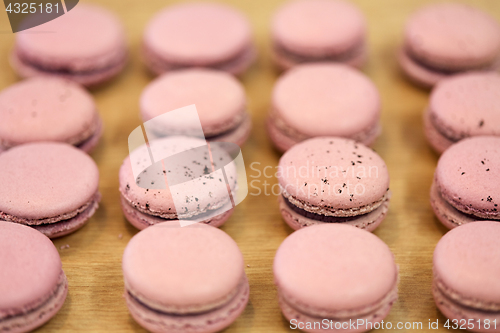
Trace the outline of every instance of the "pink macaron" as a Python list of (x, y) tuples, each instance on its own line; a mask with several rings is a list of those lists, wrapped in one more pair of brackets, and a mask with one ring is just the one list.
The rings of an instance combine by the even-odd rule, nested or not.
[(433, 260), (433, 283), (432, 292), (437, 306), (444, 316), (452, 320), (450, 326), (462, 326), (473, 332), (500, 332), (500, 285), (499, 281), (500, 271), (500, 223), (489, 221), (482, 221), (468, 224), (452, 230), (442, 237), (435, 249)]
[(272, 28), (273, 58), (276, 64), (282, 69), (288, 69), (298, 64), (306, 62), (331, 61), (343, 63), (357, 67), (361, 67), (365, 63), (367, 56), (366, 36), (367, 32), (366, 20), (363, 14), (352, 4), (341, 0), (297, 0), (285, 4), (278, 10), (273, 19)]
[(424, 115), (425, 133), (430, 144), (439, 153), (444, 152), (448, 147), (464, 138), (483, 135), (500, 136), (500, 74), (493, 72), (469, 72), (471, 73), (459, 74), (442, 80), (434, 88), (431, 94), (429, 105)]
[(470, 70), (493, 70), (500, 67), (500, 24), (488, 14), (478, 9), (463, 4), (453, 3), (441, 3), (426, 6), (412, 15), (406, 25), (404, 33), (404, 44), (398, 55), (399, 61), (402, 69), (411, 80), (424, 87), (431, 87), (441, 80), (451, 75)]
[(0, 92), (0, 147), (0, 151), (6, 150), (17, 145), (33, 142), (48, 141), (64, 142), (75, 146), (86, 152), (91, 152), (97, 145), (102, 133), (102, 122), (97, 110), (93, 97), (80, 86), (67, 80), (48, 76), (42, 76), (25, 80), (11, 86)]
[[(205, 137), (208, 141), (232, 142), (242, 146), (250, 134), (251, 128), (251, 119), (247, 112), (246, 98), (244, 88), (236, 78), (226, 72), (209, 69), (188, 69), (169, 72), (161, 76), (148, 85), (143, 92), (140, 99), (141, 118), (146, 122), (169, 111), (175, 110), (192, 104), (196, 106), (198, 114)], [(166, 121), (158, 120), (155, 128), (160, 136), (180, 131), (185, 126), (189, 126), (183, 120), (171, 117)]]
[(30, 143), (13, 148), (0, 155), (0, 220), (8, 221), (30, 226), (51, 238), (59, 237), (75, 231), (87, 223), (98, 207), (100, 196), (98, 189), (99, 171), (94, 161), (86, 154), (72, 146), (64, 143)]
[(291, 328), (297, 328), (306, 332), (366, 332), (377, 326), (388, 314), (397, 297), (398, 271), (393, 255), (387, 245), (375, 235), (348, 225), (334, 224), (322, 224), (299, 230), (289, 235), (280, 246), (275, 256), (273, 268), (275, 282), (277, 286), (280, 306), (285, 317), (290, 323)]
[(387, 213), (390, 199), (388, 170), (382, 158), (372, 150), (363, 145), (351, 140), (340, 138), (322, 137), (307, 140), (294, 146), (283, 155), (279, 162), (278, 180), (281, 190), (281, 194), (279, 198), (281, 213), (286, 223), (292, 228), (296, 230), (303, 227), (319, 224), (348, 224), (365, 230), (372, 231), (380, 225)]
[(222, 70), (238, 75), (246, 71), (250, 65), (254, 62), (256, 54), (252, 39), (252, 33), (249, 23), (244, 15), (238, 11), (226, 5), (213, 3), (199, 3), (195, 2), (168, 7), (154, 16), (145, 29), (143, 39), (143, 50), (145, 63), (152, 72), (157, 75), (170, 70), (188, 67), (207, 67)]
[(14, 223), (0, 221), (0, 265), (1, 269), (0, 280), (0, 332), (18, 333), (29, 332), (42, 325), (55, 316), (64, 304), (68, 289), (68, 282), (64, 273), (58, 251), (50, 240), (45, 236), (29, 227)]
[(465, 139), (453, 145), (443, 153), (439, 159), (430, 193), (430, 201), (437, 218), (449, 229), (471, 222), (479, 220), (500, 220), (500, 167), (500, 138), (483, 136)]
[[(149, 150), (141, 146), (135, 150), (124, 160), (119, 173), (119, 178), (122, 210), (128, 221), (138, 229), (142, 229), (161, 222), (194, 219), (216, 227), (223, 225), (229, 218), (233, 211), (231, 197), (229, 193), (235, 191), (237, 184), (237, 172), (235, 163), (231, 162), (227, 165), (219, 165), (227, 161), (220, 162), (218, 158), (213, 160), (214, 166), (217, 170), (213, 171), (210, 153), (208, 149), (200, 154), (190, 155), (185, 164), (180, 165), (182, 173), (186, 172), (189, 178), (193, 174), (192, 180), (173, 187), (168, 185), (170, 173), (167, 176), (168, 162), (164, 162), (165, 167), (155, 168), (150, 159)], [(198, 138), (178, 136), (171, 136), (150, 141), (149, 146), (158, 155), (168, 158), (206, 146), (206, 141)], [(136, 179), (133, 170), (143, 170)], [(160, 181), (169, 186), (159, 186)], [(224, 174), (219, 167), (224, 167)]]
[(120, 21), (111, 12), (94, 5), (80, 4), (58, 18), (23, 32), (17, 33), (15, 48), (11, 58), (11, 64), (21, 77), (29, 77), (41, 75), (54, 75), (73, 80), (85, 86), (94, 86), (109, 80), (119, 74), (125, 66), (127, 54), (124, 31)]
[(249, 299), (249, 285), (244, 269), (243, 257), (235, 241), (221, 230), (197, 223), (181, 228), (178, 222), (165, 222), (146, 229), (134, 236), (125, 249), (122, 266), (125, 284), (125, 298), (132, 317), (142, 326), (151, 332), (160, 333), (206, 333), (217, 332), (225, 328), (235, 321), (244, 310)]
[(364, 74), (346, 65), (330, 63), (316, 63), (296, 66), (279, 78), (273, 90), (270, 114), (267, 124), (269, 136), (277, 148), (281, 151), (285, 151), (299, 142), (312, 137), (321, 136), (334, 136), (343, 137), (355, 140), (367, 145), (371, 145), (380, 133), (380, 126), (379, 122), (381, 105), (380, 97), (377, 88)]

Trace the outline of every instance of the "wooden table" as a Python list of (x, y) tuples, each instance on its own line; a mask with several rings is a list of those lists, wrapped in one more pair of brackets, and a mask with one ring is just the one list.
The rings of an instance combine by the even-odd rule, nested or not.
[[(401, 41), (402, 28), (406, 17), (414, 10), (429, 1), (407, 0), (355, 0), (368, 19), (370, 59), (364, 71), (380, 89), (383, 103), (382, 117), (383, 131), (374, 148), (385, 160), (390, 171), (393, 196), (387, 218), (375, 232), (393, 251), (400, 269), (399, 299), (386, 319), (395, 325), (399, 322), (422, 322), (425, 332), (429, 321), (439, 320), (439, 331), (443, 331), (444, 317), (438, 312), (431, 296), (432, 260), (433, 249), (440, 238), (447, 230), (434, 217), (429, 204), (429, 190), (437, 158), (426, 143), (422, 128), (422, 112), (427, 102), (428, 93), (413, 86), (402, 77), (395, 60), (395, 52)], [(93, 92), (105, 125), (104, 137), (99, 147), (92, 155), (98, 164), (101, 176), (100, 189), (103, 195), (101, 206), (89, 224), (74, 234), (55, 240), (69, 281), (69, 295), (60, 312), (36, 332), (145, 332), (129, 315), (123, 297), (123, 282), (121, 268), (121, 257), (126, 244), (138, 231), (124, 219), (119, 205), (118, 170), (124, 157), (128, 154), (127, 139), (130, 132), (140, 124), (138, 102), (141, 91), (152, 79), (141, 62), (139, 47), (144, 26), (154, 13), (172, 1), (151, 0), (147, 1), (103, 0), (97, 2), (114, 11), (123, 21), (126, 27), (131, 54), (129, 65), (121, 76), (111, 83)], [(284, 1), (272, 0), (234, 0), (228, 2), (248, 14), (254, 29), (259, 53), (258, 63), (242, 78), (248, 95), (248, 106), (255, 126), (250, 139), (242, 149), (250, 184), (248, 196), (223, 228), (239, 245), (244, 255), (251, 287), (250, 301), (241, 317), (224, 332), (283, 332), (290, 330), (278, 307), (276, 290), (273, 283), (272, 263), (275, 252), (280, 244), (292, 231), (281, 219), (277, 202), (277, 183), (273, 174), (280, 156), (272, 148), (264, 128), (272, 87), (278, 75), (270, 61), (269, 23), (273, 12)], [(7, 61), (14, 39), (4, 11), (0, 15), (0, 90), (19, 80)], [(500, 0), (467, 1), (489, 12), (500, 21)], [(267, 169), (267, 177), (263, 173), (265, 166), (273, 167)]]

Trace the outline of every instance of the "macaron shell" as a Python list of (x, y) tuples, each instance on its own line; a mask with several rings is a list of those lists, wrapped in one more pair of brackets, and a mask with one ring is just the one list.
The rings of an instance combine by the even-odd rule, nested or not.
[[(188, 69), (168, 73), (158, 78), (146, 87), (141, 96), (140, 103), (142, 119), (146, 121), (165, 113), (189, 105), (195, 104), (205, 136), (215, 135), (234, 128), (242, 119), (246, 110), (246, 99), (243, 87), (233, 76), (224, 72), (206, 69)], [(182, 124), (176, 123), (174, 118), (162, 125), (168, 133), (169, 128), (177, 130)]]
[(454, 207), (462, 212), (484, 218), (500, 219), (499, 207), (500, 201), (500, 182), (494, 180), (500, 179), (500, 137), (474, 137), (465, 139), (447, 149), (440, 157), (436, 170), (435, 177), (436, 183), (443, 198)]
[(423, 117), (424, 129), (424, 133), (428, 141), (434, 150), (439, 154), (441, 154), (452, 145), (455, 143), (449, 140), (440, 133), (436, 128), (432, 122), (430, 118), (430, 113), (428, 109), (425, 109)]
[(273, 90), (272, 97), (272, 107), (280, 119), (289, 127), (305, 136), (336, 136), (351, 137), (358, 133), (366, 131), (371, 128), (378, 122), (380, 114), (380, 98), (376, 86), (363, 74), (345, 65), (329, 63), (315, 63), (296, 66), (279, 78)]
[[(384, 161), (373, 150), (351, 140), (337, 138), (322, 137), (307, 140), (296, 145), (286, 152), (280, 160), (278, 180), (282, 189), (296, 200), (306, 205), (317, 206), (326, 210), (331, 209), (343, 209), (358, 208), (371, 205), (381, 200), (386, 194), (389, 187), (389, 174)], [(315, 213), (328, 214), (322, 210)]]
[(250, 27), (245, 17), (237, 11), (225, 5), (212, 3), (191, 3), (169, 7), (159, 13), (150, 21), (145, 30), (144, 37), (144, 43), (147, 48), (154, 51), (160, 57), (170, 62), (185, 63), (192, 65), (204, 65), (226, 61), (246, 49), (251, 42), (251, 34)]
[(478, 9), (463, 4), (453, 3), (442, 3), (426, 6), (415, 13), (408, 21), (404, 31), (406, 49), (421, 61), (443, 69), (472, 68), (486, 65), (494, 61), (500, 54), (500, 25), (488, 14)]
[(156, 309), (164, 308), (175, 309), (170, 311), (186, 313), (193, 312), (201, 312), (200, 309), (209, 310), (211, 305), (218, 304), (236, 291), (244, 276), (243, 257), (236, 244), (229, 236), (219, 229), (198, 223), (181, 228), (178, 222), (166, 222), (149, 227), (133, 237), (125, 250), (123, 257), (123, 270), (126, 288), (134, 295), (150, 306), (154, 304)]
[(490, 303), (496, 306), (498, 312), (500, 308), (500, 285), (497, 280), (500, 275), (500, 246), (498, 242), (500, 235), (500, 222), (484, 221), (466, 224), (447, 233), (439, 242), (434, 252), (434, 272), (435, 276), (449, 292), (450, 296), (461, 304), (472, 305), (481, 310), (485, 304)]
[(55, 217), (73, 212), (90, 202), (98, 191), (99, 171), (94, 161), (86, 154), (73, 146), (61, 143), (33, 143), (15, 147), (0, 155), (0, 184), (0, 212), (19, 218), (31, 219), (35, 220)]
[(79, 86), (69, 81), (46, 76), (29, 79), (13, 85), (0, 92), (0, 141), (12, 145), (38, 141), (57, 141), (75, 144), (88, 138), (92, 135), (91, 131), (98, 116), (96, 106), (91, 95)]
[(354, 6), (347, 2), (336, 0), (299, 0), (285, 4), (274, 16), (272, 24), (272, 31), (274, 42), (297, 54), (308, 56), (324, 56), (325, 54), (346, 52), (364, 42), (366, 31), (366, 23), (363, 14)]
[(62, 266), (58, 251), (48, 238), (32, 228), (14, 223), (0, 221), (0, 266), (2, 270), (0, 277), (0, 317), (9, 314), (17, 314), (25, 312), (40, 305), (49, 298), (56, 287), (62, 270)]
[(500, 99), (500, 74), (493, 72), (474, 72), (454, 76), (439, 83), (431, 93), (429, 105), (430, 115), (435, 126), (447, 137), (455, 140), (459, 140), (465, 137), (484, 135), (493, 135), (500, 136), (500, 105), (498, 102)]
[(291, 234), (280, 246), (276, 254), (273, 269), (276, 283), (281, 294), (288, 299), (293, 299), (295, 308), (300, 305), (309, 309), (308, 313), (315, 315), (319, 312), (331, 312), (355, 310), (361, 310), (379, 303), (391, 292), (397, 283), (397, 270), (392, 253), (387, 246), (375, 235), (348, 225), (336, 224), (322, 224), (301, 229)]
[(431, 88), (441, 80), (443, 80), (451, 74), (438, 71), (425, 67), (417, 62), (409, 56), (405, 50), (400, 50), (397, 54), (397, 58), (400, 66), (405, 75), (414, 83), (419, 86), (426, 89)]
[[(83, 71), (92, 70), (114, 64), (123, 59), (125, 52), (125, 41), (124, 32), (121, 24), (114, 14), (99, 6), (84, 4), (80, 4), (66, 14), (44, 24), (30, 29), (30, 33), (22, 33), (16, 34), (16, 48), (23, 58), (27, 58), (42, 67), (58, 69), (63, 68), (73, 71)], [(35, 33), (42, 31), (52, 31), (57, 33)]]

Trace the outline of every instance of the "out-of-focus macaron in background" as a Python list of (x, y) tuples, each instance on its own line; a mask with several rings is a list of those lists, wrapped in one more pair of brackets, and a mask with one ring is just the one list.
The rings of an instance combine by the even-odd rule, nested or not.
[(268, 133), (272, 141), (279, 151), (284, 152), (297, 143), (312, 137), (325, 136), (336, 136), (355, 140), (369, 146), (373, 143), (381, 131), (380, 122), (381, 101), (377, 88), (369, 78), (359, 71), (346, 65), (333, 63), (311, 63), (299, 65), (284, 73), (277, 81), (273, 90), (269, 118), (267, 122)]
[(142, 326), (152, 332), (161, 333), (210, 333), (220, 331), (232, 324), (244, 310), (249, 299), (249, 285), (244, 269), (243, 257), (235, 241), (221, 230), (199, 223), (180, 228), (179, 222), (164, 222), (143, 230), (133, 237), (124, 251), (122, 264), (125, 287), (125, 299), (132, 317)]
[(500, 137), (484, 136), (479, 136), (461, 140), (446, 150), (439, 159), (430, 193), (430, 201), (437, 218), (447, 227), (451, 229), (470, 222), (481, 220), (500, 220)]
[(31, 143), (18, 146), (0, 154), (0, 219), (29, 226), (52, 238), (63, 236), (73, 232), (85, 225), (96, 211), (101, 197), (98, 189), (99, 177), (99, 171), (94, 161), (86, 154), (80, 150), (65, 143)]
[(432, 91), (427, 109), (424, 115), (424, 128), (427, 139), (436, 152), (442, 153), (453, 144), (465, 138), (476, 136), (500, 136), (500, 74), (493, 72), (470, 72), (457, 75), (444, 79), (437, 84)]
[(143, 49), (144, 61), (151, 72), (156, 75), (175, 69), (190, 67), (206, 67), (225, 71), (237, 75), (243, 74), (256, 59), (256, 51), (252, 38), (252, 33), (250, 25), (246, 17), (237, 10), (227, 5), (212, 3), (191, 2), (167, 7), (153, 17), (146, 27), (143, 36)]
[(279, 164), (278, 179), (282, 194), (279, 198), (281, 214), (286, 223), (295, 230), (317, 224), (348, 224), (368, 231), (372, 231), (379, 226), (387, 214), (390, 198), (388, 169), (382, 158), (371, 149), (359, 143), (348, 139), (329, 137), (320, 137), (304, 141), (294, 146), (281, 157)]
[(56, 315), (65, 302), (68, 290), (68, 282), (64, 272), (59, 254), (53, 243), (45, 236), (31, 228), (15, 223), (0, 221), (0, 265), (1, 269), (0, 282), (0, 332), (19, 333), (29, 332), (42, 325)]
[[(227, 142), (232, 142), (242, 146), (250, 134), (252, 124), (251, 119), (247, 111), (247, 106), (244, 88), (236, 78), (226, 72), (208, 69), (197, 68), (168, 72), (151, 82), (142, 92), (140, 100), (140, 108), (142, 119), (146, 122), (158, 116), (183, 107), (194, 104), (196, 107), (205, 138), (210, 141)], [(170, 117), (163, 122), (162, 118), (156, 118), (154, 127), (158, 136), (165, 136), (182, 131), (183, 127), (194, 125), (180, 117)], [(185, 127), (186, 132), (193, 129)]]
[(474, 70), (495, 70), (500, 68), (500, 24), (489, 14), (478, 9), (464, 4), (448, 2), (428, 5), (420, 9), (409, 18), (404, 31), (404, 44), (398, 54), (399, 62), (404, 73), (414, 82), (423, 87), (431, 87), (444, 78), (457, 73)]
[(102, 122), (93, 98), (88, 92), (76, 83), (61, 78), (46, 76), (41, 76), (24, 80), (9, 87), (0, 92), (0, 152), (19, 145), (32, 142), (52, 141), (68, 143), (77, 147), (88, 153), (96, 147), (102, 134)]
[(373, 234), (348, 225), (332, 223), (327, 223), (297, 230), (286, 238), (277, 250), (273, 266), (274, 278), (278, 291), (279, 303), (284, 316), (291, 323), (305, 332), (366, 332), (371, 330), (387, 316), (398, 296), (398, 270), (392, 252), (384, 242)]
[(75, 81), (85, 86), (95, 86), (108, 81), (119, 74), (126, 65), (127, 53), (124, 30), (120, 21), (113, 13), (99, 6), (86, 4), (79, 4), (63, 15), (54, 20), (32, 28), (28, 31), (16, 33), (16, 40), (14, 50), (11, 56), (11, 64), (20, 76), (24, 78), (41, 75), (54, 75)]
[(282, 69), (288, 69), (298, 64), (306, 62), (331, 61), (338, 62), (357, 67), (361, 67), (367, 59), (367, 26), (365, 17), (355, 5), (341, 0), (294, 0), (283, 5), (274, 15), (271, 28), (273, 53), (274, 62)]
[(432, 291), (436, 305), (443, 315), (454, 322), (467, 323), (467, 330), (474, 332), (489, 332), (496, 333), (500, 332), (500, 286), (499, 282), (500, 270), (500, 223), (492, 221), (481, 221), (471, 223), (452, 230), (443, 236), (435, 248), (433, 260), (433, 282)]

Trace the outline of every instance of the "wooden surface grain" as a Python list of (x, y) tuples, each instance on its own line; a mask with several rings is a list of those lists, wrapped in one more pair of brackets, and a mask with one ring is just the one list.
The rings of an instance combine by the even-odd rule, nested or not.
[[(401, 74), (395, 60), (395, 53), (401, 41), (401, 34), (405, 19), (413, 11), (429, 1), (405, 0), (360, 0), (355, 2), (368, 17), (370, 58), (364, 72), (375, 82), (381, 93), (383, 105), (382, 116), (383, 131), (374, 148), (385, 159), (390, 173), (393, 196), (387, 218), (375, 232), (393, 251), (400, 269), (399, 299), (386, 319), (395, 326), (397, 322), (422, 322), (424, 331), (428, 331), (428, 322), (439, 320), (439, 331), (443, 332), (444, 318), (435, 307), (431, 294), (432, 256), (434, 247), (446, 230), (433, 216), (429, 203), (429, 190), (437, 158), (425, 141), (422, 128), (422, 112), (427, 102), (428, 92), (412, 86)], [(149, 0), (145, 1), (104, 0), (92, 2), (101, 4), (116, 13), (124, 22), (128, 36), (131, 58), (125, 71), (112, 83), (93, 91), (100, 113), (104, 120), (105, 132), (100, 146), (92, 155), (100, 168), (100, 188), (103, 198), (100, 208), (87, 226), (73, 234), (53, 241), (60, 253), (65, 271), (69, 280), (69, 295), (60, 312), (36, 332), (145, 332), (129, 315), (123, 297), (123, 282), (121, 270), (121, 257), (126, 244), (138, 231), (124, 219), (119, 205), (118, 170), (124, 157), (128, 154), (127, 136), (140, 122), (138, 114), (138, 101), (141, 91), (152, 79), (142, 64), (139, 50), (141, 35), (145, 25), (155, 12), (174, 1)], [(259, 53), (258, 61), (242, 79), (248, 95), (248, 107), (254, 123), (251, 138), (243, 148), (249, 182), (249, 195), (222, 229), (235, 239), (244, 254), (251, 288), (250, 301), (242, 316), (224, 332), (285, 332), (291, 329), (279, 310), (272, 274), (272, 262), (276, 249), (291, 232), (282, 220), (278, 208), (274, 172), (280, 156), (272, 147), (264, 129), (272, 87), (278, 75), (270, 61), (269, 23), (273, 12), (284, 1), (272, 0), (236, 0), (228, 2), (247, 14), (252, 24)], [(0, 19), (0, 90), (19, 80), (8, 64), (8, 56), (14, 41), (5, 13), (1, 6)], [(500, 1), (494, 0), (465, 1), (485, 10), (500, 20)], [(386, 331), (423, 331), (416, 329), (394, 329)]]

